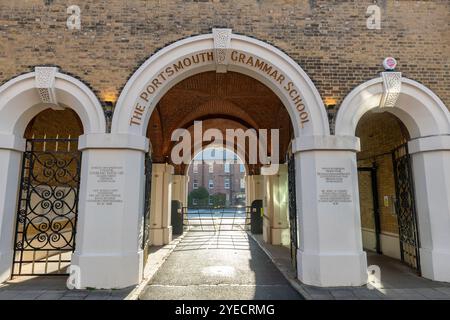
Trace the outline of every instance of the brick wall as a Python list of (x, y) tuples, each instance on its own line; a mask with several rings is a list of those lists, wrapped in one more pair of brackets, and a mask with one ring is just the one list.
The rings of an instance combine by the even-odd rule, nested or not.
[[(366, 28), (366, 9), (374, 0), (350, 1), (300, 0), (251, 0), (247, 1), (221, 0), (200, 1), (182, 0), (155, 1), (137, 0), (67, 1), (63, 0), (0, 0), (0, 84), (19, 74), (31, 70), (34, 65), (50, 64), (60, 66), (63, 71), (78, 77), (91, 86), (102, 101), (107, 96), (117, 96), (129, 77), (149, 56), (170, 43), (185, 37), (210, 32), (212, 27), (230, 27), (235, 32), (258, 38), (278, 47), (299, 63), (311, 78), (326, 101), (335, 101), (339, 105), (345, 95), (357, 85), (376, 76), (382, 70), (381, 62), (385, 56), (395, 56), (399, 63), (398, 70), (408, 77), (423, 83), (441, 97), (446, 105), (450, 107), (450, 79), (449, 75), (450, 55), (450, 5), (448, 1), (406, 1), (381, 0), (377, 1), (381, 8), (381, 30), (370, 30)], [(72, 4), (78, 4), (81, 8), (82, 31), (71, 31), (66, 27), (67, 7)]]

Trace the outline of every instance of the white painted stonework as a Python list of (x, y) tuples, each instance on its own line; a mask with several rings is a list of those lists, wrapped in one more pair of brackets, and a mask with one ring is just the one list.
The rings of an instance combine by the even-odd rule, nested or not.
[(254, 200), (263, 200), (264, 198), (264, 176), (258, 175), (246, 175), (245, 178), (246, 200), (246, 206), (251, 206)]
[(172, 188), (172, 178), (174, 171), (173, 165), (155, 163), (152, 166), (152, 176), (151, 199), (154, 199), (151, 203), (150, 224), (150, 230), (151, 244), (159, 246), (170, 243), (172, 239), (171, 212)]
[[(144, 166), (144, 155), (148, 150), (148, 140), (143, 137), (139, 138), (116, 134), (93, 134), (80, 136), (78, 149), (83, 150), (80, 192), (78, 227), (76, 238), (76, 249), (72, 258), (72, 264), (79, 266), (81, 271), (79, 284), (80, 288), (94, 287), (99, 288), (119, 288), (128, 286), (132, 283), (137, 283), (142, 279), (143, 261), (141, 245), (142, 241), (144, 203), (139, 200), (143, 198), (144, 186), (143, 182), (140, 178), (141, 171), (136, 169)], [(104, 182), (99, 179), (98, 170), (109, 170), (112, 181)], [(104, 191), (114, 194), (112, 201), (101, 202), (102, 195)]]
[(289, 232), (288, 203), (288, 192), (287, 169), (287, 165), (282, 165), (281, 164), (277, 175), (270, 175), (263, 176), (264, 180), (264, 222), (265, 226), (263, 229), (263, 235), (265, 240), (273, 245), (290, 245)]
[(172, 175), (172, 195), (171, 199), (174, 200), (180, 201), (182, 207), (187, 206), (188, 192), (188, 184), (187, 186), (188, 180), (188, 176), (184, 175)]
[[(248, 37), (231, 33), (226, 52), (227, 70), (242, 73), (257, 79), (273, 90), (284, 104), (291, 118), (296, 136), (305, 135), (329, 135), (329, 127), (326, 112), (321, 98), (313, 83), (297, 63), (280, 50), (264, 42)], [(216, 70), (216, 63), (214, 59), (207, 60), (207, 53), (213, 53), (216, 49), (214, 39), (213, 33), (192, 37), (178, 41), (159, 51), (144, 63), (133, 75), (128, 81), (118, 99), (113, 117), (112, 132), (145, 135), (150, 116), (157, 103), (166, 92), (177, 83), (189, 77), (199, 73)], [(275, 70), (283, 74), (285, 79), (281, 83), (259, 68), (232, 59), (232, 52), (242, 53), (247, 57), (252, 57), (270, 65)], [(197, 54), (203, 54), (205, 61), (201, 58), (198, 63), (192, 63), (188, 66), (184, 65), (182, 69), (170, 76), (163, 73), (165, 80), (160, 76), (167, 68)], [(299, 93), (308, 115), (308, 122), (303, 122), (291, 95), (295, 94)], [(148, 94), (147, 100), (141, 98), (142, 94), (148, 88), (152, 89), (152, 83), (156, 78), (160, 83), (155, 90)], [(130, 124), (136, 112), (136, 105), (143, 109), (136, 124)], [(296, 88), (296, 93), (285, 89), (289, 82), (293, 82), (289, 89)]]
[(356, 160), (356, 153), (359, 149), (359, 139), (354, 137), (331, 137), (298, 139), (293, 144), (296, 168), (300, 168), (300, 174), (296, 174), (297, 210), (297, 214), (300, 238), (297, 259), (299, 280), (307, 284), (319, 286), (359, 286), (365, 284), (367, 280), (367, 263), (365, 253), (362, 249), (362, 243)]

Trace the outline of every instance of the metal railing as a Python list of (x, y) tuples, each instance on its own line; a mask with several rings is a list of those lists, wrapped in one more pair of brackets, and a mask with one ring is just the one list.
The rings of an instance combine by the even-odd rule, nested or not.
[(214, 232), (227, 231), (245, 231), (250, 230), (251, 216), (251, 207), (238, 206), (236, 207), (207, 207), (197, 208), (199, 207), (192, 208), (184, 207), (182, 208), (183, 218), (183, 225), (190, 231), (210, 231)]

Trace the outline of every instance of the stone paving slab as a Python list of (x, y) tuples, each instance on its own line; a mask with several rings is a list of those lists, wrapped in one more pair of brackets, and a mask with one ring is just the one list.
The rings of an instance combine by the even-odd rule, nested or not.
[(368, 286), (331, 288), (310, 286), (304, 284), (296, 279), (295, 272), (290, 262), (290, 255), (289, 248), (267, 244), (263, 240), (261, 235), (253, 235), (249, 234), (272, 260), (285, 277), (291, 284), (295, 288), (307, 299), (312, 300), (394, 300), (450, 300), (450, 284), (446, 283), (433, 281), (420, 277), (410, 270), (407, 266), (396, 260), (385, 256), (368, 252), (368, 264), (375, 264), (380, 266), (382, 272), (381, 279), (381, 285), (376, 288), (369, 288)]
[(0, 300), (86, 300), (125, 299), (134, 287), (117, 290), (70, 290), (66, 288), (66, 277), (44, 277), (35, 278), (27, 277), (22, 278), (18, 277), (11, 281), (7, 282), (0, 287)]

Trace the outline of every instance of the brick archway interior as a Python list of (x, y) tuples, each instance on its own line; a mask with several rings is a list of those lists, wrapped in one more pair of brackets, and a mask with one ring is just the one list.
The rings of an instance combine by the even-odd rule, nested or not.
[[(193, 136), (193, 126), (195, 120), (203, 120), (203, 131), (212, 128), (220, 129), (225, 137), (225, 129), (279, 129), (280, 137), (279, 145), (280, 159), (284, 159), (289, 143), (293, 136), (293, 129), (288, 112), (280, 100), (268, 87), (249, 76), (234, 72), (218, 73), (212, 71), (195, 75), (184, 80), (177, 84), (167, 92), (159, 102), (151, 116), (147, 131), (147, 137), (151, 140), (152, 150), (152, 158), (154, 163), (170, 163), (170, 154), (174, 144), (171, 140), (171, 134), (175, 129), (182, 128), (188, 129)], [(185, 175), (186, 165), (175, 166), (175, 173)], [(249, 173), (256, 174), (259, 170), (260, 165), (249, 166)]]

